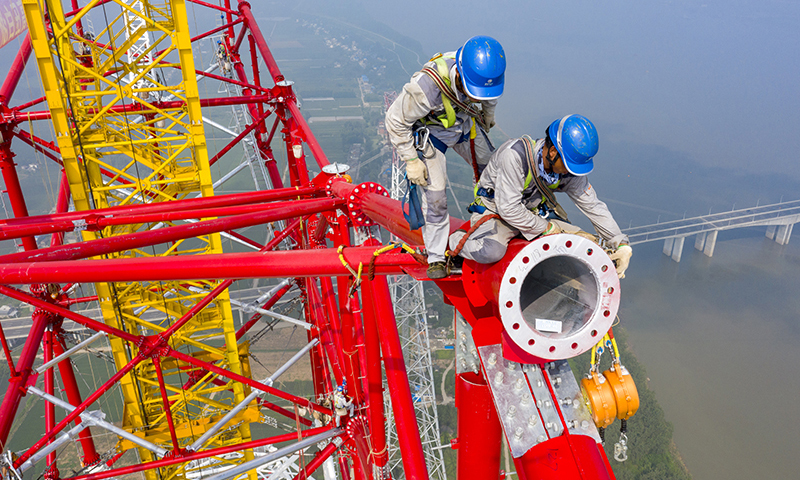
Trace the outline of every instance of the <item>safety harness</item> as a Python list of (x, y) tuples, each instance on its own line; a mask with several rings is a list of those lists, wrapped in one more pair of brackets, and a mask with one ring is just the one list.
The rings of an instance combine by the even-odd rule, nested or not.
[[(481, 111), (476, 109), (470, 104), (460, 101), (452, 90), (452, 82), (449, 76), (449, 70), (446, 59), (455, 59), (454, 55), (445, 57), (441, 53), (434, 56), (431, 60), (436, 65), (435, 69), (428, 66), (424, 67), (421, 71), (433, 80), (441, 92), (441, 97), (445, 113), (436, 117), (446, 130), (456, 124), (456, 108), (468, 114), (474, 120), (471, 125), (469, 134), (470, 148), (474, 178), (476, 184), (479, 179), (479, 171), (475, 146), (475, 139), (477, 135), (476, 123), (482, 127), (484, 131), (488, 130)], [(447, 148), (445, 144), (431, 135), (430, 139), (436, 149), (445, 154)], [(428, 125), (434, 122), (422, 119), (423, 123)]]
[(486, 127), (481, 112), (470, 105), (459, 100), (452, 90), (452, 84), (449, 74), (449, 69), (445, 58), (453, 59), (456, 57), (450, 56), (446, 57), (441, 54), (438, 54), (431, 59), (436, 66), (436, 70), (428, 66), (423, 67), (421, 71), (430, 77), (440, 90), (445, 113), (437, 117), (445, 128), (449, 128), (456, 124), (456, 112), (453, 105), (470, 116), (486, 131)]
[(526, 178), (525, 187), (527, 190), (531, 180), (535, 181), (538, 189), (548, 208), (552, 209), (560, 218), (567, 222), (569, 221), (566, 212), (557, 201), (553, 190), (559, 185), (557, 183), (551, 186), (547, 185), (538, 173), (538, 171), (533, 150), (534, 142), (529, 135), (523, 135), (521, 139), (524, 145), (529, 166), (529, 171)]

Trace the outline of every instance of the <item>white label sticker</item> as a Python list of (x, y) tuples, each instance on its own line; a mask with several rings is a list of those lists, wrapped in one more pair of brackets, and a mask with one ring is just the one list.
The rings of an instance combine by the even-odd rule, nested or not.
[(535, 321), (536, 329), (541, 332), (558, 333), (562, 332), (562, 321), (544, 319), (536, 318)]

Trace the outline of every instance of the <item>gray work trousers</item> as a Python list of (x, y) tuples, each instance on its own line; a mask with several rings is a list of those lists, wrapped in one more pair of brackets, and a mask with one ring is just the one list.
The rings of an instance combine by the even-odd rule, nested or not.
[[(445, 261), (445, 257), (450, 229), (450, 221), (447, 204), (446, 183), (447, 175), (445, 154), (437, 149), (429, 142), (420, 158), (426, 165), (428, 173), (428, 186), (422, 188), (422, 210), (426, 224), (421, 229), (427, 253), (428, 262)], [(481, 170), (488, 162), (493, 150), (484, 133), (479, 131), (475, 139), (475, 149), (478, 165)], [(451, 147), (472, 166), (472, 158), (470, 142), (465, 141)]]
[[(495, 218), (485, 222), (472, 233), (465, 243), (458, 256), (484, 264), (497, 262), (505, 255), (509, 242), (521, 232), (500, 219)], [(559, 225), (564, 232), (571, 233), (581, 232), (580, 228), (564, 221), (552, 219), (550, 221)], [(449, 241), (450, 250), (454, 250), (467, 232), (459, 230), (451, 235)], [(488, 209), (483, 214), (473, 214), (470, 219), (470, 225), (474, 225), (484, 216), (492, 215), (494, 213)]]

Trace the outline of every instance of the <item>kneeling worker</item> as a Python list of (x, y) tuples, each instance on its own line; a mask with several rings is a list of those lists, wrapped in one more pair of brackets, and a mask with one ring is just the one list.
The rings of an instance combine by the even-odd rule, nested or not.
[(581, 212), (589, 218), (599, 235), (614, 252), (609, 256), (616, 262), (618, 276), (623, 279), (632, 253), (628, 241), (604, 203), (599, 200), (586, 175), (593, 170), (593, 157), (598, 149), (598, 136), (594, 125), (585, 117), (578, 115), (568, 115), (551, 123), (546, 132), (546, 137), (533, 142), (528, 136), (507, 141), (494, 152), (477, 185), (475, 201), (470, 205), (472, 231), (466, 239), (467, 232), (459, 230), (451, 235), (449, 241), (450, 249), (462, 257), (481, 263), (492, 263), (500, 260), (505, 254), (510, 240), (520, 234), (528, 241), (540, 236), (558, 233), (579, 233), (580, 229), (566, 222), (566, 214), (556, 200), (554, 192), (565, 191)]

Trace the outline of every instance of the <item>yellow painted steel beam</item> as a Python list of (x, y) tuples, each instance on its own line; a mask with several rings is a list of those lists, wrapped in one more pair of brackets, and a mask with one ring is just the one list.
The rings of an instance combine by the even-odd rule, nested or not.
[[(45, 1), (47, 13), (39, 0), (22, 0), (31, 35), (31, 41), (76, 210), (88, 210), (126, 204), (159, 202), (214, 194), (185, 4), (183, 0), (113, 0), (98, 7), (110, 22), (93, 38), (79, 36), (79, 24), (92, 18), (92, 8), (100, 2), (92, 0), (76, 15), (66, 20), (59, 0)], [(96, 283), (105, 323), (139, 334), (159, 334), (205, 296), (177, 282)], [(189, 389), (181, 390), (194, 368), (165, 358), (162, 364), (174, 404), (173, 415), (181, 445), (186, 446), (202, 435), (220, 414), (246, 397), (245, 387), (237, 382), (227, 382), (224, 388), (214, 384), (210, 373)], [(228, 292), (223, 293), (175, 335), (170, 345), (236, 373), (250, 376), (249, 365), (237, 342)], [(145, 361), (120, 381), (124, 400), (124, 427), (169, 448), (170, 438), (164, 417), (164, 408), (153, 365)], [(214, 234), (151, 249), (134, 249), (114, 257), (209, 254), (223, 252), (219, 234)], [(257, 408), (247, 408), (230, 423), (237, 426), (215, 436), (210, 445), (228, 445), (250, 440), (250, 423), (258, 419)], [(138, 348), (113, 337), (110, 345), (118, 369), (128, 363)], [(84, 241), (145, 230), (153, 225), (108, 227), (100, 232), (82, 231)], [(184, 103), (181, 108), (157, 108), (155, 98), (167, 98)], [(170, 467), (159, 472), (162, 479), (184, 476), (181, 468)], [(115, 111), (114, 106), (137, 104), (143, 108), (135, 114)], [(209, 293), (219, 282), (210, 280), (194, 284)], [(141, 461), (154, 460), (150, 451), (139, 449)], [(241, 462), (254, 458), (251, 451), (247, 451)], [(130, 53), (141, 46), (138, 58)], [(158, 477), (152, 472), (147, 479), (154, 480)], [(131, 22), (142, 26), (134, 31)], [(105, 177), (101, 169), (112, 173)]]

